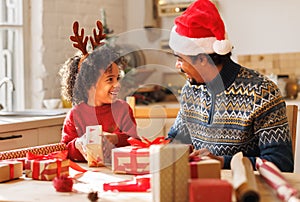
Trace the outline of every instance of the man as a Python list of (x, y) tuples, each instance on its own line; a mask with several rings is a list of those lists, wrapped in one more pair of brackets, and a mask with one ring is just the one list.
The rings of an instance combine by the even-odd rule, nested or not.
[(167, 135), (174, 142), (180, 142), (192, 144), (196, 150), (192, 155), (208, 156), (220, 160), (224, 169), (230, 168), (230, 162), (233, 155), (240, 151), (251, 160), (255, 169), (256, 156), (272, 162), (282, 171), (292, 172), (294, 166), (289, 128), (286, 113), (286, 105), (277, 86), (271, 81), (260, 73), (241, 66), (232, 61), (230, 57), (232, 48), (231, 44), (225, 37), (225, 27), (216, 7), (208, 0), (197, 0), (180, 16), (175, 19), (175, 25), (171, 31), (169, 44), (177, 58), (176, 67), (186, 74), (187, 81), (182, 90), (180, 102), (180, 110), (174, 124)]

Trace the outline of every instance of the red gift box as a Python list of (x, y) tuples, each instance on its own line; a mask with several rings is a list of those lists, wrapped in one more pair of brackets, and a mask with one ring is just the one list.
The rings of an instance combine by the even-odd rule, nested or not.
[(231, 202), (232, 200), (232, 190), (233, 190), (232, 186), (228, 181), (219, 179), (209, 178), (211, 179), (190, 179), (189, 182), (189, 202)]
[(146, 138), (142, 137), (143, 141), (133, 138), (129, 138), (128, 141), (132, 146), (121, 147), (112, 149), (112, 171), (116, 173), (129, 174), (139, 175), (144, 174), (149, 174), (149, 147), (152, 145), (162, 144), (166, 144), (170, 142), (163, 137), (159, 137), (151, 141)]
[(22, 172), (23, 168), (22, 162), (16, 161), (7, 161), (3, 160), (5, 161), (0, 161), (0, 182), (2, 182), (18, 178), (22, 176)]
[(70, 163), (69, 159), (66, 159), (67, 155), (67, 151), (63, 151), (61, 152), (54, 152), (48, 155), (36, 155), (29, 153), (28, 154), (27, 159), (25, 163), (25, 171), (26, 177), (29, 177), (33, 179), (40, 180), (48, 180), (46, 181), (53, 180), (56, 176), (65, 175), (69, 175), (69, 169)]

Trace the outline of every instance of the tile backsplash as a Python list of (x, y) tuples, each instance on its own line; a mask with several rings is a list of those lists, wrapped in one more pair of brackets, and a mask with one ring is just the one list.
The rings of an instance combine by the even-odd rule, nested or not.
[(237, 56), (238, 62), (243, 66), (248, 67), (252, 69), (254, 69), (266, 75), (274, 74), (277, 75), (287, 75), (291, 76), (300, 77), (300, 52), (297, 52), (293, 53), (280, 53), (268, 54), (246, 55), (241, 55)]

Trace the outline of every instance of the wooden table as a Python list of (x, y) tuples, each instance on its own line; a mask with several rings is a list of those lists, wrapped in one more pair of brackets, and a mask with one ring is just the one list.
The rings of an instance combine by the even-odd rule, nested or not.
[[(64, 193), (56, 192), (51, 181), (40, 181), (22, 177), (22, 178), (4, 183), (0, 183), (0, 201), (65, 201), (63, 202), (72, 201), (72, 202), (79, 201), (89, 201), (86, 194), (92, 191), (99, 191), (99, 201), (115, 201), (122, 202), (129, 201), (133, 202), (140, 201), (152, 201), (151, 192), (145, 192), (141, 193), (135, 192), (104, 192), (102, 188), (103, 183), (121, 181), (127, 179), (132, 179), (133, 175), (113, 174), (109, 168), (97, 168), (92, 170), (97, 171), (97, 172), (88, 171), (80, 178), (78, 183), (74, 184), (73, 189), (78, 190), (71, 193)], [(261, 202), (281, 202), (273, 191), (260, 177), (256, 172), (257, 183), (261, 196)], [(283, 173), (287, 180), (296, 188), (300, 191), (300, 175), (293, 173)], [(222, 178), (231, 182), (232, 179), (231, 170), (222, 170), (221, 174)], [(234, 192), (233, 194), (233, 201), (235, 201)], [(85, 163), (80, 166), (86, 167)], [(73, 171), (71, 175), (75, 174)]]

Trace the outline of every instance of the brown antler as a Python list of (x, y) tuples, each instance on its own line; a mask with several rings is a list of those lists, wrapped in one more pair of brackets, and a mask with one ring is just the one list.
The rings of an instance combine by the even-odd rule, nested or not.
[(100, 41), (106, 38), (106, 34), (103, 34), (103, 26), (101, 22), (102, 21), (97, 21), (96, 24), (99, 31), (98, 35), (95, 28), (93, 30), (94, 39), (91, 35), (90, 38), (90, 40), (93, 47), (94, 50), (97, 46), (104, 44)]
[(88, 53), (87, 48), (88, 36), (84, 37), (84, 30), (82, 27), (81, 32), (80, 36), (78, 32), (79, 28), (79, 24), (76, 20), (73, 24), (73, 30), (74, 36), (70, 36), (70, 40), (74, 42), (73, 47), (77, 48), (81, 51), (83, 55), (87, 55)]

